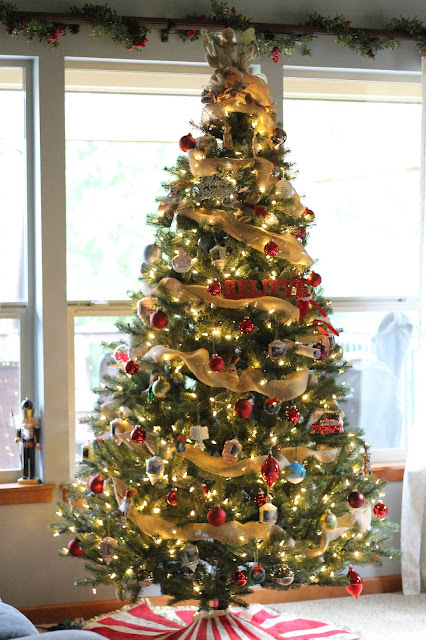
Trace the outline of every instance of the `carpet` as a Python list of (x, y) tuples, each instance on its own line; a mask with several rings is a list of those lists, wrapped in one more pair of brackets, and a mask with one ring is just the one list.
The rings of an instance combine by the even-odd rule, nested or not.
[(125, 607), (110, 614), (99, 617), (85, 624), (84, 629), (93, 631), (111, 640), (182, 640), (325, 640), (329, 638), (333, 640), (361, 640), (360, 635), (338, 626), (302, 617), (298, 618), (277, 612), (260, 605), (251, 605), (248, 609), (232, 608), (227, 612), (217, 611), (210, 615), (197, 614), (196, 607), (153, 607), (147, 599), (142, 599), (136, 605)]

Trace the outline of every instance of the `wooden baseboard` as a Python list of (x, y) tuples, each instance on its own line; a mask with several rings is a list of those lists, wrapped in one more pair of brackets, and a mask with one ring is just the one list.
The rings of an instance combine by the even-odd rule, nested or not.
[[(21, 607), (20, 611), (30, 619), (34, 624), (53, 623), (66, 619), (82, 618), (87, 619), (107, 613), (119, 608), (125, 604), (129, 604), (128, 600), (121, 602), (114, 600), (104, 600), (100, 601), (69, 603), (28, 607)], [(294, 589), (287, 591), (278, 591), (259, 588), (245, 598), (248, 603), (258, 603), (266, 605), (270, 604), (342, 597), (351, 597), (344, 587), (305, 586), (298, 589)], [(364, 578), (363, 595), (397, 592), (402, 590), (401, 575), (389, 575), (380, 577)], [(169, 600), (169, 596), (153, 596), (149, 598), (153, 605), (165, 606)], [(184, 604), (196, 606), (197, 601), (188, 601)]]

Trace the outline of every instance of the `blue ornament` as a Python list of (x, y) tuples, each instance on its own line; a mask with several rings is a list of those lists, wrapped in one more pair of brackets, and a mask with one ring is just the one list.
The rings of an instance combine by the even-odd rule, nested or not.
[(251, 568), (249, 574), (250, 581), (255, 584), (260, 584), (264, 581), (265, 577), (265, 571), (262, 566), (259, 564), (256, 566)]
[(279, 413), (281, 407), (281, 403), (279, 402), (278, 398), (274, 397), (275, 398), (269, 398), (265, 401), (264, 406), (263, 408), (266, 413), (270, 415), (275, 415)]
[(290, 482), (294, 484), (298, 484), (298, 483), (302, 482), (306, 474), (306, 470), (302, 464), (298, 462), (295, 462), (286, 467), (286, 479)]

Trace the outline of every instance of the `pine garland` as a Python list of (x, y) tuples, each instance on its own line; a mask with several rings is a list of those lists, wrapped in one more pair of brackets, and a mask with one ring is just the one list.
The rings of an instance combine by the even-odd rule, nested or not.
[[(16, 5), (0, 0), (0, 21), (9, 35), (22, 36), (28, 41), (36, 39), (46, 42), (53, 47), (58, 47), (61, 37), (71, 34), (75, 35), (80, 31), (79, 18), (90, 22), (92, 35), (97, 38), (111, 39), (117, 45), (124, 46), (131, 51), (144, 49), (148, 41), (147, 35), (151, 29), (141, 24), (143, 19), (122, 16), (114, 9), (107, 5), (86, 3), (82, 6), (70, 6), (68, 14), (76, 23), (66, 24), (26, 12), (18, 11)], [(300, 28), (300, 33), (279, 34), (257, 30), (256, 39), (260, 56), (270, 56), (275, 62), (279, 61), (281, 54), (291, 56), (297, 47), (302, 47), (302, 55), (311, 55), (311, 50), (307, 45), (319, 36), (311, 32), (313, 28), (327, 34), (336, 36), (336, 42), (360, 54), (362, 58), (374, 59), (379, 51), (398, 48), (401, 44), (397, 37), (384, 37), (371, 35), (371, 30), (351, 27), (351, 22), (341, 15), (330, 17), (314, 12)], [(239, 32), (256, 25), (246, 16), (224, 2), (211, 0), (211, 13), (206, 16), (193, 13), (185, 16), (184, 20), (222, 24)], [(426, 53), (426, 28), (418, 18), (400, 18), (392, 18), (384, 30), (404, 34), (405, 38), (415, 42), (420, 54)], [(192, 28), (185, 30), (178, 30), (179, 37), (184, 41), (194, 41), (200, 39), (199, 29)]]

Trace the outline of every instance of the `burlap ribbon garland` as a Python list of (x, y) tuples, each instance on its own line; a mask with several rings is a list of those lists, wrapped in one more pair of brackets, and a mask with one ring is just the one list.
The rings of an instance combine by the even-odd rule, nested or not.
[(228, 234), (234, 238), (245, 243), (254, 249), (263, 253), (264, 249), (266, 243), (272, 240), (279, 246), (279, 253), (277, 257), (285, 259), (295, 264), (300, 264), (306, 266), (311, 266), (313, 261), (302, 244), (291, 233), (279, 234), (269, 232), (259, 227), (239, 222), (229, 213), (222, 210), (208, 210), (201, 207), (196, 209), (188, 208), (183, 204), (178, 210), (178, 214), (189, 218), (199, 223), (206, 222), (212, 225), (219, 225)]
[(218, 120), (223, 121), (228, 113), (232, 112), (244, 113), (248, 115), (255, 115), (256, 117), (253, 128), (253, 132), (263, 134), (267, 133), (269, 138), (277, 127), (276, 122), (267, 111), (265, 107), (259, 104), (251, 103), (247, 104), (244, 100), (244, 95), (241, 94), (222, 101), (209, 104), (203, 108), (201, 120), (206, 124)]
[(150, 360), (156, 363), (162, 362), (176, 358), (183, 360), (191, 372), (203, 383), (211, 387), (225, 388), (236, 393), (241, 393), (254, 391), (269, 397), (277, 397), (280, 402), (287, 401), (299, 396), (306, 390), (309, 373), (309, 369), (303, 369), (287, 375), (284, 380), (274, 380), (269, 382), (265, 379), (263, 370), (259, 368), (250, 368), (243, 371), (239, 377), (231, 373), (211, 370), (209, 366), (210, 354), (206, 349), (199, 349), (192, 352), (183, 352), (172, 349), (164, 345), (155, 345), (145, 355), (142, 360)]

